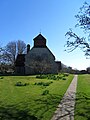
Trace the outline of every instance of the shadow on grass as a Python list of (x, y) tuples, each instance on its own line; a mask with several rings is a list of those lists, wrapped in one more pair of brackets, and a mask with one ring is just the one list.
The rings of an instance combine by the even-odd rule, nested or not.
[[(31, 103), (29, 103), (30, 101), (25, 102), (27, 103), (22, 103), (20, 104), (24, 104), (24, 108), (20, 109), (19, 110), (19, 106), (15, 105), (9, 106), (11, 105), (6, 106), (8, 105), (0, 106), (0, 120), (41, 120), (41, 119), (43, 120), (44, 115), (47, 114), (48, 110), (49, 111), (51, 112), (54, 107), (54, 110), (59, 103), (60, 101), (60, 96), (54, 95), (49, 95), (51, 94), (43, 96), (42, 95), (42, 99), (41, 97), (36, 99), (34, 102), (35, 102), (36, 106), (33, 106), (35, 107), (31, 110), (33, 110), (33, 115), (34, 113), (33, 117), (31, 114), (30, 116), (30, 107), (28, 108), (27, 106)], [(34, 115), (38, 114), (39, 112), (39, 116), (38, 117), (34, 116)]]
[(34, 116), (30, 115), (28, 110), (24, 109), (25, 110), (20, 110), (18, 109), (14, 106), (7, 106), (3, 107), (4, 106), (0, 107), (0, 120), (39, 120)]
[[(82, 93), (81, 92), (76, 94), (77, 95), (75, 109), (76, 107), (75, 116), (79, 117), (78, 116), (82, 117), (86, 120), (90, 120), (90, 96), (86, 95), (88, 94)], [(60, 96), (48, 94), (47, 96), (47, 100), (45, 95), (45, 98), (43, 95), (41, 100), (41, 98), (36, 99), (36, 103), (38, 104), (42, 104), (41, 106), (36, 108), (35, 111), (35, 113), (39, 111), (37, 110), (41, 110), (42, 112), (40, 118), (42, 119), (44, 115), (47, 111), (49, 111), (53, 109), (54, 110), (60, 102), (60, 98), (62, 98), (62, 96)], [(72, 95), (73, 94), (68, 95), (72, 97), (70, 99), (68, 98), (64, 99), (65, 101), (63, 102), (67, 101), (69, 103), (67, 108), (64, 108), (64, 103), (63, 105), (61, 102), (62, 106), (61, 105), (60, 109), (64, 110), (62, 109), (65, 109), (66, 112), (64, 112), (66, 113), (60, 116), (58, 116), (58, 119), (61, 119), (67, 116), (70, 116), (70, 119), (72, 119), (74, 111), (74, 107), (72, 106), (71, 102), (73, 103), (75, 99)], [(58, 109), (59, 110), (59, 107)], [(53, 112), (52, 113), (53, 115)]]
[(75, 116), (78, 117), (78, 116), (83, 118), (87, 120), (90, 120), (90, 95), (88, 95), (82, 92), (80, 92), (76, 94), (77, 98), (76, 96), (76, 102), (75, 107), (76, 111), (75, 112)]
[[(40, 98), (36, 99), (36, 103), (41, 105), (39, 106), (35, 109), (35, 113), (39, 112), (39, 109), (41, 111), (41, 115), (39, 119), (42, 119), (43, 120), (43, 117), (46, 113), (47, 115), (47, 112), (51, 112), (49, 113), (52, 115), (56, 108), (60, 102), (60, 99), (63, 97), (59, 95), (53, 95), (49, 94), (41, 97), (43, 98), (41, 99), (42, 98), (38, 99)], [(54, 110), (54, 111), (53, 112), (53, 110)], [(52, 117), (53, 116), (51, 116), (51, 117)]]
[[(72, 120), (74, 116), (74, 106), (73, 101), (74, 103), (75, 97), (73, 96), (73, 92), (72, 94), (70, 93), (69, 95), (69, 92), (67, 97), (66, 95), (65, 99), (64, 97), (60, 103), (60, 106), (58, 106), (57, 111), (58, 112), (55, 112), (53, 119), (58, 119), (56, 120), (62, 119), (66, 119), (70, 118), (68, 119)], [(75, 116), (78, 118), (75, 120), (81, 120), (81, 118), (84, 118), (86, 120), (90, 120), (90, 97), (84, 93), (77, 93), (76, 104), (75, 108), (76, 106)], [(55, 102), (54, 100), (53, 103)]]

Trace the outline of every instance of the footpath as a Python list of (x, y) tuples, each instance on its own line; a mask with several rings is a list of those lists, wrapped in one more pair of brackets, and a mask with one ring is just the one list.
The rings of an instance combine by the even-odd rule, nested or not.
[(57, 109), (54, 114), (51, 120), (74, 120), (74, 114), (75, 100), (76, 95), (74, 94), (76, 94), (77, 82), (77, 77), (79, 76), (75, 75), (71, 83), (66, 92), (59, 105), (57, 108)]

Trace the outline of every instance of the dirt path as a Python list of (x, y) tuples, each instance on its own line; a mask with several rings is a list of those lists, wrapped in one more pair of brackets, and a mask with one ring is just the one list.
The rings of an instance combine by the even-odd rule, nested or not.
[(72, 81), (65, 94), (58, 107), (54, 114), (54, 115), (51, 120), (74, 120), (74, 112), (75, 100), (75, 96), (77, 85), (77, 75), (75, 75)]

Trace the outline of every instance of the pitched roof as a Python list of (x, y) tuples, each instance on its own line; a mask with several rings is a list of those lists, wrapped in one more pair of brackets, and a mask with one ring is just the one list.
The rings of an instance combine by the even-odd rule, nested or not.
[[(55, 61), (55, 57), (48, 47), (33, 47), (30, 51), (30, 53), (29, 53), (25, 56), (30, 55), (34, 57), (34, 56), (37, 57), (35, 56), (40, 56), (45, 55), (42, 57), (46, 57), (46, 55), (50, 57), (51, 55)], [(48, 58), (47, 57), (47, 59), (48, 59)]]
[(46, 39), (40, 34), (33, 39), (34, 41), (34, 47), (46, 47)]
[(32, 40), (39, 40), (37, 39), (42, 40), (46, 40), (44, 36), (43, 37), (41, 33)]

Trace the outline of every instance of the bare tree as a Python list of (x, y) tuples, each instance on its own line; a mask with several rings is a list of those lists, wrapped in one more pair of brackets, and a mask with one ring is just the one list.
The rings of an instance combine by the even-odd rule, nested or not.
[(3, 74), (6, 70), (6, 72), (9, 71), (14, 71), (15, 67), (15, 61), (18, 54), (23, 54), (26, 48), (26, 45), (23, 41), (19, 40), (17, 41), (13, 41), (9, 42), (6, 46), (2, 48), (0, 46), (0, 68), (1, 66), (0, 72), (1, 70)]
[(2, 47), (0, 47), (0, 65), (2, 62), (2, 51), (3, 51)]
[(19, 40), (17, 41), (12, 41), (7, 44), (4, 49), (3, 54), (3, 59), (4, 61), (12, 63), (14, 65), (16, 58), (17, 54), (23, 54), (23, 52), (24, 52), (26, 48), (26, 43), (25, 45), (24, 41)]
[(3, 54), (3, 59), (7, 62), (12, 62), (10, 63), (14, 64), (16, 56), (16, 42), (12, 41), (13, 42), (9, 42), (5, 47)]
[(0, 52), (1, 54), (2, 49), (0, 46)]
[[(49, 57), (47, 55), (43, 56), (39, 56), (31, 55), (30, 58), (29, 62), (26, 62), (26, 65), (29, 69), (30, 67), (30, 69), (33, 75), (34, 74), (45, 74), (50, 73), (53, 66), (53, 64), (50, 59), (46, 59)], [(28, 71), (29, 71), (30, 70), (28, 70)]]
[(37, 60), (32, 61), (33, 63), (31, 67), (33, 68), (36, 74), (44, 74), (49, 73), (50, 69), (52, 66), (52, 64), (46, 60), (42, 59), (44, 60), (39, 60), (41, 61)]
[(26, 48), (26, 44), (23, 42), (25, 41), (19, 40), (17, 42), (17, 50), (18, 54), (23, 54), (24, 53)]
[(90, 56), (90, 5), (89, 4), (85, 2), (81, 8), (80, 9), (80, 10), (77, 15), (75, 15), (76, 18), (78, 22), (75, 26), (76, 27), (81, 27), (79, 28), (84, 30), (83, 31), (86, 35), (87, 33), (87, 38), (83, 36), (84, 37), (81, 37), (74, 32), (70, 29), (66, 34), (67, 37), (68, 35), (68, 39), (65, 46), (66, 47), (66, 51), (71, 52), (77, 48), (80, 48), (84, 53), (85, 51), (85, 55), (87, 56)]
[(25, 52), (26, 48), (26, 43), (25, 45), (24, 41), (19, 40), (17, 41), (12, 41), (8, 43), (5, 47), (0, 47), (0, 72), (3, 73), (7, 72), (7, 71), (11, 72), (9, 71), (13, 72), (15, 67), (15, 61), (18, 54), (23, 54)]

